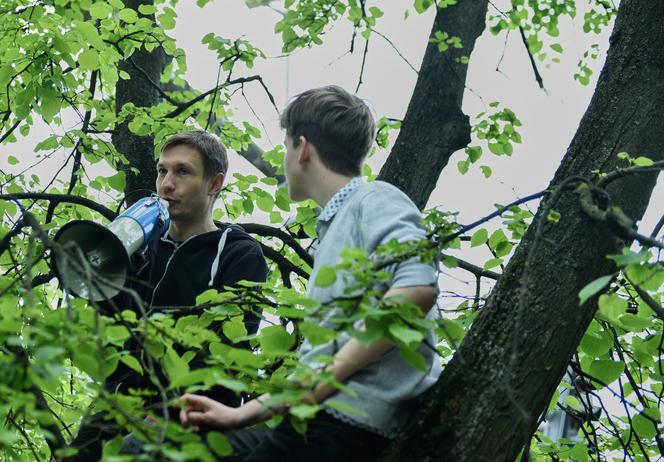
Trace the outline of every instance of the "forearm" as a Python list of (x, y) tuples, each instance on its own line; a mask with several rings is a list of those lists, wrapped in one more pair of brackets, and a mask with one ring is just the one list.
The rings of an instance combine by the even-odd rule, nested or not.
[(247, 402), (240, 407), (236, 409), (236, 419), (231, 426), (239, 428), (249, 426), (269, 420), (275, 413), (278, 410), (277, 407), (267, 407), (263, 404), (270, 398), (270, 394), (266, 393), (257, 398), (254, 399)]
[[(379, 359), (395, 347), (395, 343), (385, 340), (378, 340), (367, 346), (352, 337), (335, 355), (332, 364), (325, 370), (332, 373), (337, 381), (343, 383), (353, 375)], [(427, 286), (410, 287), (391, 289), (385, 294), (384, 299), (388, 299), (397, 296), (405, 297), (408, 301), (420, 307), (424, 316), (428, 312), (435, 302), (435, 288)], [(337, 392), (336, 388), (326, 383), (319, 383), (313, 390), (309, 400), (320, 403)]]

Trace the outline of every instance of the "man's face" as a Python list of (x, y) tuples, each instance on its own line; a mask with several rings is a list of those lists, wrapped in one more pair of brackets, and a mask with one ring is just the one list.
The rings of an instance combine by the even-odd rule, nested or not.
[(210, 204), (214, 199), (214, 194), (210, 194), (212, 179), (206, 180), (204, 176), (204, 169), (201, 155), (196, 149), (186, 145), (177, 145), (162, 153), (157, 164), (157, 177), (156, 184), (157, 194), (169, 203), (169, 213), (171, 221), (180, 222), (196, 221), (204, 219), (209, 209)]
[(296, 148), (294, 146), (292, 137), (286, 134), (284, 142), (286, 148), (285, 165), (285, 174), (289, 192), (291, 199), (295, 201), (300, 201), (308, 198), (304, 192), (303, 175), (302, 167), (299, 162), (300, 152), (302, 148), (302, 143)]

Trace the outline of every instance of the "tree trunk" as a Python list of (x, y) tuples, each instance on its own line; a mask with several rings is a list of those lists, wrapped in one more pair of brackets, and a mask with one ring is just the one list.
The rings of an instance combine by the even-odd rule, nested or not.
[(415, 88), (395, 144), (377, 179), (393, 183), (407, 194), (419, 208), (423, 208), (435, 186), (441, 172), (454, 152), (467, 146), (470, 141), (470, 127), (468, 118), (461, 110), (468, 66), (460, 62), (461, 57), (469, 57), (477, 39), (485, 28), (488, 1), (484, 0), (472, 0), (438, 9), (430, 36), (434, 38), (437, 31), (461, 38), (462, 49), (451, 48), (443, 52), (439, 51), (437, 43), (428, 43)]
[[(142, 48), (133, 53), (129, 58), (119, 63), (118, 70), (127, 72), (132, 77), (128, 80), (119, 79), (116, 85), (116, 114), (120, 111), (123, 105), (132, 102), (138, 107), (152, 107), (160, 103), (161, 99), (160, 93), (154, 84), (158, 85), (166, 63), (166, 56), (162, 47), (158, 47), (149, 52)], [(139, 136), (131, 132), (128, 127), (130, 120), (116, 126), (112, 137), (112, 141), (117, 150), (127, 158), (128, 163), (118, 166), (126, 175), (125, 197), (128, 205), (132, 204), (140, 198), (150, 194), (155, 189), (156, 175), (154, 152), (154, 139), (153, 135)], [(125, 6), (138, 11), (139, 4), (154, 5), (154, 0), (124, 0)], [(132, 168), (138, 169), (138, 173), (132, 173)]]
[[(604, 224), (593, 221), (581, 211), (577, 193), (569, 189), (553, 207), (563, 216), (558, 223), (547, 222), (543, 213), (544, 203), (473, 326), (409, 428), (384, 456), (387, 461), (513, 461), (536, 429), (538, 418), (546, 408), (597, 308), (595, 298), (579, 307), (578, 292), (588, 283), (615, 270), (606, 254), (619, 252), (621, 245)], [(646, 156), (656, 161), (664, 159), (664, 137), (662, 131), (664, 107), (664, 9), (659, 2), (623, 0), (620, 6), (607, 58), (591, 103), (551, 184), (552, 189), (574, 176), (591, 179), (595, 170), (609, 172), (620, 164), (616, 154), (624, 150), (634, 156)], [(641, 174), (623, 177), (607, 186), (611, 204), (619, 207), (635, 221), (642, 217), (656, 182), (657, 174)]]

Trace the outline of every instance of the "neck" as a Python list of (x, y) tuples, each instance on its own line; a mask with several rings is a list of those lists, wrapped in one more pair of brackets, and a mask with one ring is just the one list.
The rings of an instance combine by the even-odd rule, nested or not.
[(200, 222), (189, 222), (171, 221), (168, 231), (168, 234), (173, 240), (182, 242), (196, 235), (203, 234), (218, 229), (209, 215), (206, 219)]
[(315, 180), (312, 186), (310, 197), (323, 209), (332, 197), (332, 196), (345, 186), (355, 176), (349, 176), (336, 173), (326, 169), (321, 171)]

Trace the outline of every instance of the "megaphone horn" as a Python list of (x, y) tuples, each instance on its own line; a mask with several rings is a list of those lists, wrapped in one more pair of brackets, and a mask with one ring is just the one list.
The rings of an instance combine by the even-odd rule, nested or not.
[[(130, 256), (148, 244), (158, 229), (163, 229), (169, 225), (168, 204), (156, 196), (149, 196), (141, 199), (120, 215), (107, 227), (88, 220), (78, 220), (67, 223), (55, 234), (54, 241), (63, 246), (76, 245), (81, 252), (54, 252), (53, 257), (55, 272), (65, 289), (74, 295), (93, 301), (98, 301), (110, 299), (117, 295), (126, 282), (130, 266)], [(100, 277), (92, 279), (87, 268)]]

